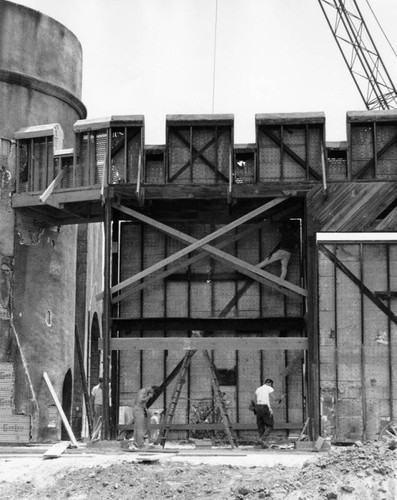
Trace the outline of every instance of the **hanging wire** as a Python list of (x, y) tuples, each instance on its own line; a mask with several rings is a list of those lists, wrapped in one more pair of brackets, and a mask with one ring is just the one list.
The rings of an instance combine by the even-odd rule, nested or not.
[(381, 25), (369, 2), (369, 0), (366, 0), (366, 2), (374, 18), (385, 38), (391, 49), (396, 57), (397, 59), (397, 54), (394, 48), (386, 34)]
[(213, 64), (213, 69), (212, 100), (212, 114), (214, 114), (215, 92), (216, 69), (216, 60), (217, 38), (217, 28), (218, 6), (218, 0), (216, 0), (215, 11), (215, 16), (214, 37), (214, 43)]

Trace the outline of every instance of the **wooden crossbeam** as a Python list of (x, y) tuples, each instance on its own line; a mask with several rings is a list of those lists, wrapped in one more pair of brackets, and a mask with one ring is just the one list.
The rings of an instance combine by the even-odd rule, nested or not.
[(197, 158), (201, 158), (204, 163), (215, 173), (221, 177), (228, 183), (229, 180), (223, 173), (216, 169), (208, 159), (203, 155), (204, 151), (210, 147), (217, 139), (217, 137), (212, 138), (210, 141), (199, 150), (198, 150), (192, 145), (177, 131), (173, 129), (173, 134), (179, 138), (187, 147), (192, 148), (192, 159), (187, 162), (184, 166), (169, 179), (169, 182), (172, 182), (192, 164), (192, 165)]
[[(231, 350), (247, 350), (251, 351), (264, 350), (308, 350), (308, 339), (305, 337), (208, 337), (201, 338), (195, 337), (153, 337), (147, 338), (135, 337), (133, 338), (110, 338), (110, 350), (117, 350), (121, 351), (128, 350), (136, 351), (153, 349), (158, 350), (218, 350), (222, 351)], [(99, 349), (103, 350), (103, 340), (101, 337), (98, 342)]]
[[(375, 156), (369, 160), (360, 170), (359, 172), (354, 175), (353, 180), (356, 180), (361, 178), (371, 167), (375, 165)], [(376, 154), (376, 158), (379, 159), (395, 144), (397, 140), (397, 136), (395, 136), (379, 150)]]
[(302, 167), (309, 170), (310, 174), (317, 180), (321, 180), (321, 175), (319, 174), (313, 169), (298, 155), (292, 150), (289, 146), (282, 142), (280, 138), (269, 130), (267, 129), (261, 128), (262, 132), (270, 138), (274, 142), (280, 147), (282, 146), (284, 151), (292, 158)]
[[(151, 286), (155, 283), (173, 274), (180, 269), (191, 265), (209, 256), (206, 252), (199, 250), (200, 253), (189, 258), (175, 263), (174, 265), (168, 266), (166, 270), (157, 273), (149, 277), (129, 290), (125, 290), (115, 297), (112, 298), (112, 303), (117, 303), (123, 300), (129, 296)], [(246, 230), (228, 237), (221, 242), (215, 247), (220, 249), (225, 247), (236, 241), (237, 241), (245, 237), (250, 233), (257, 230), (265, 224), (265, 221), (254, 225)], [(97, 300), (103, 300), (103, 292), (96, 296)]]
[(385, 313), (390, 320), (397, 325), (397, 317), (372, 291), (368, 289), (364, 283), (351, 272), (330, 250), (324, 246), (320, 244), (319, 248), (321, 252), (325, 255), (347, 276), (359, 287), (363, 294), (367, 296), (381, 311)]
[[(286, 200), (288, 198), (277, 198), (227, 225), (222, 228), (199, 240), (194, 239), (194, 243), (168, 257), (118, 284), (111, 288), (111, 293), (115, 293), (134, 283), (135, 283), (174, 262), (180, 259), (186, 255), (194, 251), (199, 249), (205, 245), (239, 226), (263, 213), (278, 204)], [(115, 207), (121, 211), (137, 218), (137, 214), (141, 218), (146, 218), (148, 222), (153, 222), (157, 224), (160, 224), (155, 221), (136, 212), (116, 204)], [(177, 230), (173, 230), (174, 234)], [(184, 233), (178, 232), (182, 235)]]
[[(241, 221), (246, 217), (251, 218), (253, 214), (259, 210), (259, 214), (267, 206), (280, 201), (276, 199), (234, 222), (199, 240), (137, 212), (126, 207), (116, 206), (119, 210), (152, 226), (179, 240), (191, 244), (187, 248), (160, 262), (165, 262), (179, 253), (184, 252), (182, 256), (186, 254), (188, 249), (193, 250), (200, 247), (205, 251), (211, 254), (214, 259), (230, 265), (244, 274), (266, 286), (273, 288), (282, 293), (289, 296), (307, 296), (307, 292), (302, 288), (277, 277), (276, 276), (242, 260), (205, 243), (214, 239), (232, 229), (234, 225)], [(143, 271), (128, 280), (134, 280), (128, 284), (141, 279), (136, 277), (147, 271)], [(117, 285), (111, 289), (116, 291)]]
[[(171, 428), (175, 431), (210, 430), (224, 430), (224, 423), (191, 423), (187, 424), (177, 423), (173, 423)], [(302, 430), (303, 422), (274, 422), (274, 429), (279, 430), (283, 429), (284, 430), (288, 429), (293, 430)], [(257, 431), (257, 425), (254, 423), (239, 423), (233, 422), (233, 429), (236, 431)], [(135, 429), (133, 424), (119, 424), (117, 428), (120, 432), (126, 431)], [(161, 429), (161, 424), (149, 424), (149, 429)]]
[(167, 331), (180, 331), (197, 329), (207, 331), (221, 331), (227, 330), (242, 331), (248, 335), (248, 332), (281, 331), (302, 331), (305, 325), (304, 317), (300, 316), (293, 316), (259, 317), (255, 318), (239, 317), (231, 317), (227, 318), (219, 316), (215, 317), (195, 318), (183, 317), (161, 317), (139, 318), (123, 318), (111, 317), (112, 331), (164, 330)]

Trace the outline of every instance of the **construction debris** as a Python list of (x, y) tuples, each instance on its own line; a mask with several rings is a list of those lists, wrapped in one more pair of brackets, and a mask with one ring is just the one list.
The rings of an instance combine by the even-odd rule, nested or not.
[[(276, 452), (268, 449), (256, 455), (260, 459), (263, 452), (263, 460), (254, 466), (244, 466), (245, 456), (239, 457), (239, 465), (226, 465), (224, 457), (220, 457), (216, 463), (193, 462), (182, 456), (172, 457), (162, 454), (142, 452), (135, 454), (126, 454), (129, 458), (117, 463), (82, 467), (67, 465), (53, 482), (46, 476), (46, 481), (39, 486), (32, 481), (24, 479), (6, 489), (6, 485), (0, 484), (1, 496), (10, 500), (24, 498), (60, 498), (59, 491), (63, 497), (84, 499), (99, 498), (110, 498), (114, 499), (137, 498), (144, 500), (163, 498), (227, 500), (315, 500), (348, 498), (352, 500), (392, 500), (396, 498), (397, 475), (395, 471), (396, 453), (385, 442), (346, 446), (333, 446), (330, 451), (319, 455), (313, 454), (313, 460), (307, 461), (300, 467), (289, 465), (281, 465), (276, 457), (269, 461)], [(71, 455), (78, 450), (70, 450)], [(236, 450), (230, 450), (234, 455)]]

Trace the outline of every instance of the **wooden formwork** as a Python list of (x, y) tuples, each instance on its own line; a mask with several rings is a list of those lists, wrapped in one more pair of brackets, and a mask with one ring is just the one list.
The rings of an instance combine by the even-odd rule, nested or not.
[(270, 182), (288, 181), (293, 182), (316, 180), (321, 180), (324, 162), (325, 140), (325, 118), (323, 113), (282, 113), (278, 114), (259, 114), (255, 116), (256, 124), (257, 156), (258, 165), (257, 172), (257, 181)]
[(144, 118), (140, 115), (132, 116), (114, 116), (101, 120), (78, 120), (74, 126), (75, 137), (74, 186), (76, 187), (106, 184), (139, 184), (143, 181), (142, 176), (143, 166)]
[(397, 328), (396, 306), (393, 301), (396, 277), (397, 244), (393, 242), (366, 242), (364, 232), (362, 242), (347, 243), (342, 241), (326, 244), (320, 241), (318, 250), (320, 373), (323, 430), (335, 440), (348, 441), (376, 439), (383, 421), (395, 418), (395, 406), (397, 393), (396, 378), (393, 369), (397, 354), (397, 343), (395, 339)]
[(167, 174), (167, 182), (173, 184), (197, 184), (201, 185), (223, 183), (229, 183), (232, 166), (233, 146), (233, 115), (199, 115), (195, 116), (179, 115), (167, 115), (166, 122), (167, 146), (166, 166)]
[[(138, 345), (120, 348), (119, 360), (120, 407), (131, 406), (138, 391), (143, 386), (160, 385), (172, 371), (186, 352), (185, 342), (199, 320), (207, 321), (213, 318), (230, 318), (229, 329), (212, 328), (204, 334), (214, 339), (215, 348), (211, 350), (214, 363), (220, 374), (221, 386), (228, 403), (232, 420), (240, 425), (241, 437), (251, 436), (255, 430), (255, 417), (248, 407), (256, 388), (268, 377), (273, 378), (278, 394), (286, 393), (287, 397), (274, 411), (279, 428), (301, 428), (305, 415), (305, 384), (304, 363), (306, 346), (302, 349), (290, 347), (289, 337), (298, 338), (302, 337), (303, 298), (286, 296), (277, 290), (267, 289), (257, 283), (251, 283), (246, 292), (236, 299), (236, 292), (248, 283), (246, 277), (207, 255), (191, 262), (191, 254), (182, 258), (174, 272), (150, 286), (138, 288), (117, 302), (120, 321), (117, 325), (120, 340), (154, 339), (149, 349), (141, 349)], [(119, 232), (120, 282), (181, 250), (185, 245), (162, 233), (158, 229), (136, 222), (121, 222)], [(206, 405), (211, 408), (213, 404), (210, 375), (203, 357), (199, 351), (193, 358), (176, 413), (175, 421), (186, 426), (176, 437), (186, 436), (186, 428), (194, 433), (198, 409)], [(255, 265), (266, 257), (279, 240), (278, 229), (269, 220), (236, 229), (230, 242), (226, 241), (223, 249), (245, 262)], [(199, 240), (212, 232), (222, 230), (223, 224), (190, 221), (182, 222), (163, 221), (170, 226)], [(263, 339), (264, 348), (223, 349), (221, 343), (216, 347), (218, 341), (242, 337), (249, 339)], [(300, 253), (297, 249), (290, 262), (288, 278), (291, 283), (301, 284), (301, 268)], [(296, 328), (280, 331), (280, 318), (295, 318)], [(167, 390), (155, 404), (156, 409), (169, 406), (171, 390)], [(180, 348), (160, 346), (159, 337), (170, 340), (180, 339)], [(248, 323), (258, 318), (270, 318), (273, 328), (256, 322), (254, 330)], [(152, 320), (150, 329), (133, 327), (137, 321)], [(277, 276), (279, 272), (279, 262), (267, 268)], [(272, 345), (264, 341), (273, 339), (282, 343)], [(233, 328), (233, 319), (240, 321)]]
[(397, 159), (397, 114), (395, 110), (381, 110), (383, 111), (361, 112), (347, 112), (347, 132), (349, 149), (348, 154), (349, 179), (354, 180), (378, 180), (397, 181), (397, 173), (395, 166)]

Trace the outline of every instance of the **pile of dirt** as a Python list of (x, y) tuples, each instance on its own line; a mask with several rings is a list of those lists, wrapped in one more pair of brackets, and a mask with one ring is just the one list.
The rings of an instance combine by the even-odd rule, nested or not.
[(334, 447), (326, 454), (322, 455), (315, 461), (304, 465), (300, 473), (296, 476), (295, 495), (287, 498), (300, 499), (328, 499), (345, 498), (365, 500), (389, 500), (397, 498), (397, 473), (395, 469), (397, 452), (386, 444), (381, 442), (374, 442), (360, 446), (342, 447)]
[(333, 447), (329, 452), (320, 454), (316, 460), (305, 463), (302, 468), (280, 466), (268, 467), (259, 466), (243, 467), (244, 456), (241, 466), (221, 465), (193, 465), (182, 461), (176, 462), (161, 459), (157, 462), (139, 462), (123, 460), (122, 462), (105, 467), (101, 465), (74, 470), (64, 470), (56, 475), (51, 485), (39, 488), (34, 482), (13, 484), (0, 489), (1, 499), (55, 499), (68, 498), (73, 500), (104, 499), (140, 499), (144, 500), (169, 499), (253, 500), (262, 499), (315, 500), (344, 498), (366, 500), (389, 500), (397, 498), (397, 475), (395, 471), (396, 452), (383, 443), (369, 443), (362, 446), (342, 447)]

